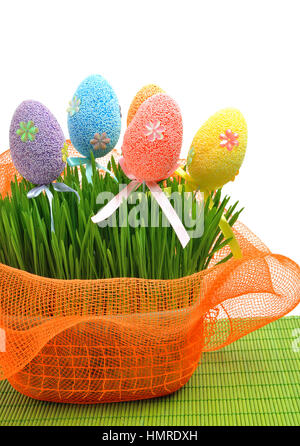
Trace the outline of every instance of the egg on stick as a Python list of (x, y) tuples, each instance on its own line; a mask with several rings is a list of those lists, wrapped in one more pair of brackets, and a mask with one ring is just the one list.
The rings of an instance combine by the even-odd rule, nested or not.
[(79, 200), (79, 194), (73, 189), (61, 182), (54, 182), (63, 171), (65, 167), (68, 154), (68, 146), (65, 140), (63, 132), (58, 122), (51, 112), (44, 105), (37, 101), (28, 100), (21, 103), (16, 110), (12, 118), (9, 134), (11, 157), (17, 171), (27, 180), (37, 186), (27, 193), (28, 198), (36, 198), (40, 193), (45, 192), (48, 198), (50, 206), (51, 230), (54, 231), (54, 226), (52, 210), (52, 203), (53, 195), (49, 188), (51, 183), (55, 191), (62, 192), (74, 192)]
[(120, 163), (124, 172), (132, 181), (91, 219), (95, 223), (99, 223), (114, 213), (121, 204), (123, 199), (127, 199), (129, 195), (143, 183), (148, 187), (175, 231), (183, 247), (189, 242), (190, 238), (178, 215), (166, 196), (157, 183), (159, 181), (167, 178), (177, 169), (182, 142), (183, 130), (181, 112), (176, 102), (168, 94), (160, 93), (151, 96), (140, 105), (129, 125), (125, 133), (122, 148), (122, 156)]
[(88, 181), (92, 182), (91, 154), (96, 159), (96, 166), (113, 176), (111, 172), (105, 167), (100, 165), (97, 160), (107, 155), (116, 145), (120, 136), (121, 126), (121, 112), (117, 96), (110, 84), (100, 75), (96, 74), (88, 77), (82, 81), (75, 92), (67, 110), (68, 114), (68, 127), (71, 142), (78, 152), (82, 154), (84, 158), (76, 157), (68, 158), (68, 163), (72, 166), (86, 164)]
[[(186, 180), (187, 190), (199, 190), (204, 193), (206, 199), (209, 197), (210, 193), (221, 187), (231, 180), (233, 181), (238, 173), (244, 159), (247, 145), (247, 125), (245, 119), (239, 110), (232, 108), (226, 108), (211, 116), (198, 131), (194, 137), (187, 158), (187, 172), (180, 168), (175, 172)], [(241, 258), (242, 254), (238, 243), (231, 227), (223, 215), (220, 223), (220, 227), (223, 233), (226, 238), (232, 238), (230, 245), (234, 257)]]

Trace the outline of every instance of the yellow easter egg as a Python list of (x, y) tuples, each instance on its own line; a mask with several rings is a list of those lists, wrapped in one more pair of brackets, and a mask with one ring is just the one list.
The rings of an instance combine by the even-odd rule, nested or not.
[(134, 98), (129, 108), (127, 119), (127, 126), (129, 125), (135, 115), (141, 104), (147, 100), (147, 99), (156, 94), (162, 93), (166, 93), (160, 87), (154, 84), (149, 84), (140, 89)]
[(239, 110), (232, 108), (227, 108), (218, 112), (209, 118), (196, 134), (192, 142), (187, 159), (187, 164), (188, 172), (191, 177), (193, 182), (197, 184), (200, 190), (205, 190), (212, 191), (222, 186), (231, 180), (233, 180), (238, 173), (244, 159), (247, 145), (247, 125), (245, 119)]

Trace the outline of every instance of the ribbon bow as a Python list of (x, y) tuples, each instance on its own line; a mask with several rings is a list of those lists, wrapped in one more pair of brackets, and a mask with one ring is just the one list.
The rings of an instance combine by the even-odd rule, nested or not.
[[(176, 212), (169, 201), (167, 197), (155, 181), (146, 181), (145, 183), (160, 206), (164, 214), (170, 223), (180, 241), (183, 248), (188, 244), (190, 238), (184, 226)], [(134, 177), (125, 167), (123, 158), (120, 158), (119, 162), (124, 172), (132, 181), (91, 219), (95, 223), (99, 223), (108, 218), (119, 208), (122, 203), (123, 199), (127, 200), (130, 194), (144, 182)]]
[[(67, 161), (70, 166), (73, 167), (82, 165), (86, 165), (86, 173), (87, 179), (89, 183), (92, 183), (92, 164), (90, 159), (86, 157), (68, 157)], [(103, 170), (109, 174), (117, 183), (118, 181), (117, 179), (110, 170), (105, 167), (101, 165), (96, 161), (95, 160), (96, 167), (99, 169)]]
[[(54, 221), (53, 216), (52, 205), (53, 195), (49, 188), (50, 184), (48, 185), (44, 185), (38, 186), (34, 188), (28, 192), (27, 196), (29, 199), (34, 198), (40, 195), (41, 192), (45, 191), (46, 194), (48, 199), (50, 208), (51, 226), (51, 231), (54, 232)], [(79, 201), (80, 201), (80, 197), (77, 191), (76, 191), (70, 187), (63, 183), (51, 183), (54, 189), (58, 192), (71, 192), (75, 193)]]

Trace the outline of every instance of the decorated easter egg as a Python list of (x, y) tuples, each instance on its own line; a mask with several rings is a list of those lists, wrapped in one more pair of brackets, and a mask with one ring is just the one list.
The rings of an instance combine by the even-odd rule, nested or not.
[(10, 150), (13, 163), (20, 174), (29, 181), (37, 185), (48, 184), (54, 181), (62, 172), (64, 168), (67, 155), (67, 148), (62, 130), (56, 119), (53, 115), (44, 105), (36, 101), (28, 100), (21, 103), (15, 112), (11, 121), (9, 138), (10, 140)]
[(116, 94), (108, 82), (100, 75), (91, 75), (82, 82), (77, 89), (72, 99), (69, 103), (68, 112), (68, 127), (71, 141), (74, 147), (83, 155), (89, 158), (92, 152), (95, 158), (103, 157), (114, 148), (118, 141), (121, 129), (121, 113), (119, 103)]
[(141, 104), (125, 133), (122, 149), (124, 168), (125, 171), (130, 173), (138, 179), (144, 181), (158, 181), (166, 178), (173, 173), (177, 166), (182, 144), (183, 130), (181, 112), (176, 102), (169, 95), (160, 93), (152, 96)]
[(158, 86), (154, 84), (149, 84), (140, 89), (134, 98), (129, 108), (127, 119), (127, 126), (129, 125), (136, 113), (141, 104), (149, 98), (155, 94), (164, 93), (164, 90), (163, 90)]
[(203, 126), (197, 132), (192, 142), (187, 159), (187, 164), (188, 172), (191, 177), (193, 182), (197, 184), (201, 190), (207, 190), (211, 191), (221, 187), (229, 181), (234, 179), (238, 173), (244, 159), (247, 143), (247, 125), (245, 119), (239, 110), (232, 108), (228, 108), (222, 110), (211, 116)]

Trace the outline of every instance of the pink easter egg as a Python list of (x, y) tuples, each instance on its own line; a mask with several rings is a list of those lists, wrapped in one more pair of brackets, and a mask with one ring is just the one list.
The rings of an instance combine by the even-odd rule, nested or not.
[(166, 178), (172, 174), (176, 169), (181, 150), (183, 134), (182, 116), (179, 108), (176, 102), (169, 95), (160, 93), (151, 97), (141, 104), (136, 114), (129, 125), (125, 133), (122, 148), (122, 152), (124, 159), (124, 170), (128, 172), (141, 181), (158, 181)]

